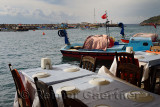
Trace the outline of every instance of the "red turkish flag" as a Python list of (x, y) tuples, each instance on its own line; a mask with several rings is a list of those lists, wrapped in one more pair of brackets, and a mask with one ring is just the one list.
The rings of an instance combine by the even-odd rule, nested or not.
[(156, 24), (152, 23), (149, 24), (153, 26), (154, 26), (155, 30), (156, 28)]
[(106, 19), (107, 18), (106, 14), (105, 14), (101, 16), (102, 19)]

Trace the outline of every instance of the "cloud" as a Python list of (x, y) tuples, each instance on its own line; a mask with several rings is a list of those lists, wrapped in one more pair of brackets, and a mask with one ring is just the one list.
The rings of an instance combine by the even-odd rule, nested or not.
[[(1, 23), (5, 22), (6, 21), (2, 18), (7, 16), (14, 19), (7, 23), (13, 23), (18, 22), (18, 20), (16, 20), (21, 17), (22, 23), (28, 21), (28, 23), (30, 23), (34, 21), (38, 23), (39, 23), (41, 19), (41, 23), (56, 23), (67, 22), (71, 23), (84, 22), (84, 21), (89, 22), (94, 22), (94, 8), (95, 10), (95, 17), (97, 22), (105, 22), (105, 20), (102, 20), (101, 17), (107, 9), (109, 21), (110, 20), (111, 20), (115, 23), (119, 22), (130, 23), (139, 23), (145, 19), (160, 14), (158, 14), (160, 10), (159, 4), (160, 6), (160, 1), (158, 0), (138, 0), (140, 1), (134, 0), (0, 0), (1, 5), (0, 10), (0, 17), (2, 17)], [(17, 19), (15, 18), (12, 17), (16, 17), (18, 18)], [(22, 19), (23, 18), (25, 18), (25, 20)]]

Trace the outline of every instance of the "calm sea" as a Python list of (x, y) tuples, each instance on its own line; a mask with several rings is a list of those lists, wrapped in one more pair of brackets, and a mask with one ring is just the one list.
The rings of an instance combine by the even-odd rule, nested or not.
[[(42, 57), (47, 57), (51, 58), (52, 62), (52, 64), (59, 64), (66, 63), (77, 64), (80, 62), (68, 59), (62, 57), (60, 50), (60, 48), (64, 46), (64, 38), (60, 38), (57, 34), (58, 30), (38, 30), (36, 31), (16, 32), (0, 32), (0, 106), (4, 107), (7, 106), (12, 106), (16, 90), (15, 87), (11, 74), (8, 67), (8, 63), (12, 64), (15, 69), (21, 70), (31, 68), (35, 68), (40, 67), (40, 62)], [(73, 29), (67, 30), (70, 41), (72, 43), (78, 42), (79, 43), (83, 43), (86, 37), (90, 35), (101, 34), (106, 34), (106, 32), (105, 28), (100, 28), (97, 30), (87, 30)], [(157, 31), (152, 26), (148, 26), (130, 25), (126, 25), (125, 29), (125, 33), (127, 36), (131, 36), (136, 33), (144, 32), (149, 33), (153, 33), (157, 32), (160, 35), (159, 28), (158, 26)], [(113, 28), (110, 28), (110, 36), (112, 36), (116, 38), (118, 41), (121, 37), (119, 33), (120, 33), (120, 28), (115, 27), (111, 27)], [(45, 32), (45, 35), (42, 35), (43, 32)]]

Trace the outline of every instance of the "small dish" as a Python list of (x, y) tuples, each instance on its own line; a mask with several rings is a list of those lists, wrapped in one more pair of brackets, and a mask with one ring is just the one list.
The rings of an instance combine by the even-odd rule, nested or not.
[(96, 107), (110, 107), (112, 106), (101, 104), (99, 105), (94, 106)]
[(134, 58), (140, 59), (144, 59), (145, 58), (141, 55), (134, 55)]
[(106, 85), (110, 83), (109, 81), (108, 81), (104, 78), (94, 78), (88, 82), (93, 85)]
[(74, 86), (64, 86), (62, 87), (58, 89), (57, 89), (56, 93), (59, 94), (61, 94), (61, 91), (64, 90), (68, 93), (66, 94), (76, 94), (80, 91)]
[(149, 102), (153, 101), (154, 97), (153, 99), (153, 95), (152, 97), (150, 94), (143, 91), (131, 91), (126, 93), (125, 94), (125, 98), (128, 99), (133, 100), (131, 101), (142, 102)]
[(50, 74), (46, 72), (39, 72), (37, 73), (32, 75), (32, 78), (36, 77), (41, 78), (45, 78), (50, 76)]
[(73, 68), (68, 68), (63, 70), (63, 71), (68, 72), (76, 72), (80, 70), (80, 69), (76, 67), (71, 67)]
[(146, 53), (146, 55), (157, 55), (159, 54), (153, 53)]

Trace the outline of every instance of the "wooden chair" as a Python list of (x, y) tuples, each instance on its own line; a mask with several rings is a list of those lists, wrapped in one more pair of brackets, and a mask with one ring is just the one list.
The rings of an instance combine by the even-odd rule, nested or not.
[(121, 52), (119, 53), (115, 52), (116, 59), (117, 63), (117, 66), (120, 62), (120, 61), (124, 63), (131, 63), (135, 64), (134, 55), (133, 53)]
[(35, 77), (34, 79), (37, 90), (38, 96), (40, 101), (41, 107), (58, 107), (58, 105), (56, 99), (55, 94), (53, 90), (52, 86), (49, 86), (43, 82), (37, 79), (39, 78)]
[(156, 52), (160, 52), (160, 46), (151, 46), (150, 49), (150, 51)]
[[(159, 82), (155, 80), (157, 80), (157, 78), (160, 78), (160, 66), (159, 65), (154, 67), (154, 69), (153, 69), (153, 73), (151, 78), (152, 78), (152, 81), (151, 81), (151, 89), (150, 90), (151, 92), (155, 92), (155, 87), (156, 87), (156, 84), (159, 84), (159, 87), (160, 87), (160, 81)], [(159, 80), (160, 80), (160, 79)], [(159, 93), (160, 93), (160, 92)]]
[(137, 85), (135, 86), (141, 87), (141, 83), (143, 71), (143, 66), (140, 67), (140, 68), (137, 66), (133, 64), (129, 63), (120, 63), (117, 69), (117, 77), (122, 78), (120, 79), (126, 80), (126, 81), (131, 83), (132, 84)]
[(7, 64), (9, 65), (9, 68), (11, 72), (13, 78), (16, 88), (18, 101), (19, 107), (31, 107), (31, 103), (28, 91), (26, 90), (23, 83), (18, 71), (16, 69), (12, 69), (12, 65), (11, 64)]
[(62, 90), (62, 92), (61, 92), (64, 105), (64, 107), (88, 107), (88, 106), (78, 99), (73, 99), (68, 97), (66, 91)]
[[(120, 63), (131, 63), (136, 65), (139, 66), (139, 64), (138, 59), (134, 59), (134, 54), (133, 53), (121, 52), (119, 53), (115, 52), (116, 59), (117, 65), (117, 69)], [(117, 74), (116, 75), (117, 77)]]
[(84, 69), (91, 70), (89, 71), (95, 72), (96, 68), (96, 58), (94, 58), (90, 56), (81, 56), (80, 65), (79, 66)]

